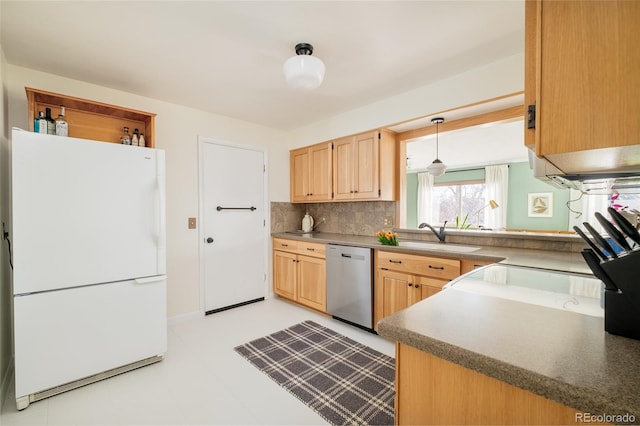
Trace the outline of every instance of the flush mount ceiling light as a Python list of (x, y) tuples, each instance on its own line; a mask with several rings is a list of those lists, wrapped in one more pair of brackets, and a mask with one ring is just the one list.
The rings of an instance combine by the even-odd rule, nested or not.
[(284, 63), (283, 70), (287, 81), (290, 86), (299, 89), (312, 90), (320, 86), (323, 80), (325, 72), (325, 66), (323, 62), (316, 57), (312, 56), (313, 50), (313, 45), (306, 43), (300, 43), (295, 46), (296, 56), (291, 57)]
[(439, 134), (438, 130), (438, 125), (444, 122), (444, 118), (440, 117), (432, 118), (431, 122), (436, 125), (436, 159), (426, 168), (427, 172), (434, 176), (440, 176), (444, 173), (446, 169), (446, 165), (439, 159), (439, 142), (438, 138)]

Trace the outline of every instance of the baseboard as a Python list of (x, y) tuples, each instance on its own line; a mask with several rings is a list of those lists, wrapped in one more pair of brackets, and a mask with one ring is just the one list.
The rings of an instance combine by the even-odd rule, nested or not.
[(204, 317), (204, 313), (199, 311), (195, 311), (193, 312), (187, 313), (174, 316), (168, 318), (168, 325), (171, 325), (195, 319), (202, 318)]
[(8, 394), (14, 367), (13, 357), (12, 356), (3, 375), (2, 380), (0, 387), (0, 411), (2, 411), (4, 407), (3, 406), (5, 402), (7, 393)]

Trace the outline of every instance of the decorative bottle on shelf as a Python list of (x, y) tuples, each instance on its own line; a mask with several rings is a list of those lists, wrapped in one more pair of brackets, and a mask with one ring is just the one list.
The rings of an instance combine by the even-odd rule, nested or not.
[(56, 134), (55, 128), (55, 122), (51, 115), (51, 108), (45, 108), (46, 113), (45, 118), (45, 119), (47, 123), (47, 134), (54, 135)]
[(34, 121), (34, 132), (39, 133), (47, 134), (47, 129), (48, 125), (43, 111), (40, 111)]
[(120, 143), (126, 145), (131, 145), (131, 138), (129, 134), (129, 129), (128, 127), (124, 127), (123, 130), (123, 134), (120, 139)]
[(144, 137), (144, 133), (140, 133), (139, 140), (139, 145), (140, 147), (144, 147), (146, 146), (146, 142)]
[(138, 132), (139, 132), (137, 128), (135, 128), (131, 139), (131, 145), (136, 146), (140, 145), (139, 144), (139, 139)]
[(65, 107), (61, 105), (60, 108), (60, 112), (56, 120), (55, 121), (55, 134), (59, 136), (68, 136), (68, 123), (65, 119)]

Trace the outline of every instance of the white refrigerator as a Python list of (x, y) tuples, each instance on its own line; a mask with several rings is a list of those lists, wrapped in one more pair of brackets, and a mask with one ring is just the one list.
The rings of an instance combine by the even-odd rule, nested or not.
[(25, 409), (31, 402), (160, 360), (167, 348), (166, 292), (165, 175), (164, 154), (162, 150), (33, 133), (13, 128), (11, 141), (12, 193), (12, 218), (15, 378), (16, 402), (19, 409)]

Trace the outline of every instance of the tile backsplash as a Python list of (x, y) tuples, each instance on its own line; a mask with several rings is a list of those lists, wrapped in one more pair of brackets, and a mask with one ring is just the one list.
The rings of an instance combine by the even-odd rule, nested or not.
[[(396, 202), (379, 201), (371, 202), (361, 202), (319, 203), (297, 204), (285, 202), (271, 202), (271, 233), (291, 231), (300, 229), (303, 216), (307, 211), (313, 217), (318, 231), (354, 235), (364, 235), (373, 236), (375, 232), (383, 228), (390, 229), (396, 224)], [(385, 219), (391, 219), (391, 225), (385, 225)], [(320, 223), (324, 217), (326, 222)]]

